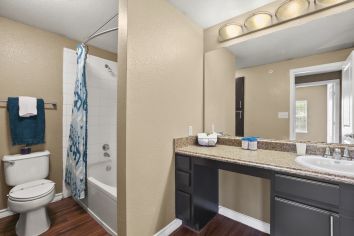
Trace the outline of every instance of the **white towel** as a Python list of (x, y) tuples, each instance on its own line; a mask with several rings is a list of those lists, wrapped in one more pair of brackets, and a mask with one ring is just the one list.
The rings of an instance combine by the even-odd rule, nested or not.
[(19, 116), (22, 117), (27, 117), (36, 116), (37, 114), (37, 99), (32, 97), (20, 96), (19, 99)]

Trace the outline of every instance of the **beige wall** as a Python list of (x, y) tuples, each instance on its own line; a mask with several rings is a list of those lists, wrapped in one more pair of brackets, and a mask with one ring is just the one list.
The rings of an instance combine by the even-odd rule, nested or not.
[(323, 85), (319, 86), (315, 86), (305, 87), (296, 88), (296, 100), (307, 100), (307, 115), (308, 119), (307, 126), (307, 133), (296, 133), (296, 140), (309, 141), (323, 142), (327, 142), (327, 85)]
[(266, 179), (244, 175), (232, 172), (224, 171), (219, 171), (219, 203), (220, 205), (244, 214), (268, 223), (270, 222), (270, 181)]
[(131, 0), (120, 2), (120, 31), (119, 38), (118, 48), (121, 59), (121, 53), (126, 53), (127, 62), (118, 62), (119, 72), (118, 92), (125, 92), (124, 97), (119, 97), (125, 104), (119, 101), (118, 108), (118, 130), (125, 134), (118, 134), (118, 173), (126, 172), (118, 175), (118, 192), (120, 197), (123, 193), (123, 201), (118, 200), (118, 234), (132, 236), (152, 235), (172, 221), (175, 217), (173, 138), (188, 135), (188, 125), (193, 126), (194, 133), (202, 131), (203, 117), (203, 33), (202, 29), (194, 24), (165, 0)]
[(117, 99), (118, 97), (117, 106), (117, 195), (119, 192), (119, 201), (117, 201), (117, 231), (118, 235), (123, 236), (127, 235), (127, 168), (126, 170), (127, 164), (127, 132), (126, 128), (127, 114), (127, 65), (127, 40), (127, 26), (128, 28), (127, 19), (128, 9), (127, 11), (128, 0), (119, 0), (119, 4), (118, 13), (119, 17), (118, 26), (118, 49), (119, 53), (118, 68)]
[[(50, 163), (50, 174), (49, 179), (53, 180), (56, 184), (56, 192), (62, 192), (62, 174), (63, 170), (62, 163), (62, 94), (63, 47), (75, 49), (77, 42), (52, 33), (47, 32), (19, 23), (0, 17), (0, 99), (6, 99), (10, 96), (28, 95), (29, 96), (41, 97), (48, 101), (57, 102), (58, 106), (57, 110), (46, 110), (46, 145), (37, 145), (33, 147), (33, 151), (47, 149), (51, 152)], [(0, 158), (6, 154), (12, 154), (19, 153), (19, 146), (11, 146), (7, 110), (1, 106), (0, 111)], [(6, 195), (9, 190), (4, 181), (3, 168), (1, 164), (0, 169), (1, 174), (0, 183), (0, 209), (5, 208), (7, 199)], [(110, 53), (91, 47), (90, 48), (90, 54), (105, 58), (111, 60), (116, 60), (116, 54)]]
[(222, 131), (227, 134), (231, 135), (235, 135), (235, 77), (236, 67), (235, 56), (226, 49), (222, 48), (206, 53), (204, 57), (205, 62), (204, 67), (205, 74), (204, 75), (204, 90), (206, 95), (205, 98), (204, 118), (205, 122), (205, 132), (212, 132), (212, 126), (214, 123), (215, 131), (219, 132)]

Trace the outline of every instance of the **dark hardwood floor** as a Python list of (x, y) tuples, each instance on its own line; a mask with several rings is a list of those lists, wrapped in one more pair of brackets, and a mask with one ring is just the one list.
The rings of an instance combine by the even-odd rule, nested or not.
[(267, 234), (259, 231), (248, 226), (232, 220), (228, 218), (221, 215), (217, 215), (204, 227), (202, 231), (198, 233), (184, 226), (181, 227), (171, 234), (171, 236), (270, 236)]
[[(66, 198), (66, 199), (56, 202), (49, 204), (47, 209), (51, 219), (51, 228), (46, 232), (41, 235), (49, 236), (56, 235), (69, 236), (94, 236), (109, 235), (96, 221), (71, 198)], [(14, 215), (4, 218), (0, 219), (0, 236), (11, 236), (15, 235), (15, 226), (19, 215)]]

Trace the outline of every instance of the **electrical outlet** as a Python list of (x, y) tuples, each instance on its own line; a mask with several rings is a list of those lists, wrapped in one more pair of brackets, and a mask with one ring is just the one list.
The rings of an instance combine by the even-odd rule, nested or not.
[(289, 117), (289, 116), (288, 112), (278, 112), (278, 118), (281, 119), (288, 119)]

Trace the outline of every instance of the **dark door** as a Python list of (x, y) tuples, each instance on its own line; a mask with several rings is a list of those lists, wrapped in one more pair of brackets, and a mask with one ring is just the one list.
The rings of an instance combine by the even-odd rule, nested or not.
[(236, 102), (235, 100), (236, 106), (235, 113), (236, 111), (235, 118), (235, 135), (238, 136), (244, 136), (244, 77), (239, 77), (241, 78), (236, 78), (236, 86), (235, 90), (236, 98), (235, 96)]
[(274, 209), (275, 219), (273, 224), (274, 230), (274, 236), (332, 236), (339, 235), (339, 216), (330, 212), (313, 207), (298, 203), (275, 197)]

